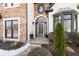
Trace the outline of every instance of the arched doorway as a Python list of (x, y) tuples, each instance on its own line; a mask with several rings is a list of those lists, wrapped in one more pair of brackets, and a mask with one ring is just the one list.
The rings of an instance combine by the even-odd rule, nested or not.
[(35, 33), (36, 37), (45, 37), (46, 34), (47, 36), (47, 22), (45, 17), (41, 16), (37, 18), (35, 24)]

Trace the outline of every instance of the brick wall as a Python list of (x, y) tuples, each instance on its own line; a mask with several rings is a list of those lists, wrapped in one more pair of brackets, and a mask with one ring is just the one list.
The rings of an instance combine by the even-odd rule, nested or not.
[(45, 13), (45, 11), (48, 5), (47, 3), (43, 3), (43, 4), (45, 8), (44, 12), (41, 14), (39, 14), (37, 10), (38, 6), (38, 3), (35, 3), (34, 6), (34, 18), (35, 18), (40, 15), (43, 15), (47, 17), (47, 13)]
[(1, 7), (0, 5), (0, 13), (2, 14), (3, 18), (0, 23), (0, 38), (3, 38), (3, 31), (2, 33), (3, 29), (3, 25), (2, 21), (7, 18), (14, 18), (19, 17), (20, 19), (20, 38), (19, 38), (21, 42), (25, 42), (26, 40), (26, 4), (24, 3), (20, 3), (20, 5), (16, 7), (8, 8), (4, 8), (3, 6)]

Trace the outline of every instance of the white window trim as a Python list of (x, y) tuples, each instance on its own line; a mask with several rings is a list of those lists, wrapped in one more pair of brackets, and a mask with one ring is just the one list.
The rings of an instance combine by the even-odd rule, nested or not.
[[(4, 18), (3, 21), (3, 41), (20, 41), (20, 18), (18, 17), (14, 18)], [(6, 38), (5, 37), (5, 21), (8, 20), (16, 20), (17, 18), (18, 22), (18, 39)]]
[(14, 8), (20, 6), (19, 2), (18, 4), (13, 6), (9, 6), (5, 7), (5, 2), (3, 6), (4, 6), (4, 9), (10, 8)]

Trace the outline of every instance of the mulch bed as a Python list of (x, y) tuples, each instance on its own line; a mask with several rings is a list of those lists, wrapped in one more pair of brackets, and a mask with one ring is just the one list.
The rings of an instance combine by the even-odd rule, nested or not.
[[(79, 56), (79, 46), (74, 45), (74, 43), (71, 43), (67, 42), (67, 46), (68, 46), (74, 50), (75, 52), (76, 53), (69, 52), (71, 51), (66, 51), (66, 56)], [(41, 46), (48, 49), (52, 54), (53, 56), (54, 51), (53, 53), (54, 49), (54, 47), (52, 42), (48, 43), (50, 44), (42, 44)]]
[(7, 50), (11, 50), (19, 48), (25, 44), (21, 42), (8, 41), (2, 42), (4, 41), (0, 41), (0, 49)]

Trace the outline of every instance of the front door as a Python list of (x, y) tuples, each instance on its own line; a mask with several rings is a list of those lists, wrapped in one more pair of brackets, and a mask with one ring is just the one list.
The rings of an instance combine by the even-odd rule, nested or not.
[(39, 38), (40, 36), (43, 37), (44, 35), (43, 27), (44, 29), (43, 23), (38, 23), (37, 27), (38, 31), (37, 34)]
[(47, 33), (47, 23), (45, 19), (46, 18), (40, 18), (39, 20), (39, 17), (36, 23), (36, 31), (35, 29), (36, 33), (36, 36), (39, 37), (44, 37)]

